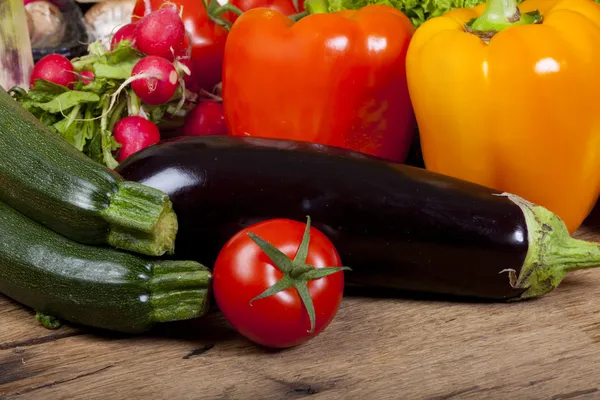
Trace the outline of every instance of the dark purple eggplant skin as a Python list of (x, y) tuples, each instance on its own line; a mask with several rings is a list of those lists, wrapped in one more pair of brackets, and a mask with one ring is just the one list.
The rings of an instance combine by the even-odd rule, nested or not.
[(146, 148), (123, 162), (116, 170), (125, 178), (162, 190), (170, 196), (179, 219), (179, 230), (176, 242), (176, 256), (212, 265), (223, 245), (238, 231), (255, 223), (274, 218), (286, 218), (305, 222), (309, 215), (314, 226), (326, 234), (336, 247), (344, 264), (353, 269), (345, 274), (347, 282), (365, 286), (496, 300), (517, 298), (524, 289), (513, 289), (504, 270), (512, 267), (519, 275), (528, 250), (527, 225), (522, 210), (508, 198), (491, 189), (410, 166), (395, 164), (347, 150), (308, 143), (282, 140), (220, 136), (179, 138)]

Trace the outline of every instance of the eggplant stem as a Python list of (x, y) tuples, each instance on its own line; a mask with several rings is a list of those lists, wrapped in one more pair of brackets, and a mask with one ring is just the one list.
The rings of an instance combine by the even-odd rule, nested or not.
[(557, 287), (568, 273), (576, 270), (600, 267), (600, 244), (576, 239), (571, 237), (565, 224), (558, 216), (545, 208), (531, 203), (515, 195), (505, 193), (501, 194), (507, 197), (520, 207), (524, 214), (527, 223), (529, 248), (522, 269), (518, 274), (514, 271), (500, 271), (508, 273), (511, 286), (527, 290), (516, 300), (538, 297), (550, 292)]

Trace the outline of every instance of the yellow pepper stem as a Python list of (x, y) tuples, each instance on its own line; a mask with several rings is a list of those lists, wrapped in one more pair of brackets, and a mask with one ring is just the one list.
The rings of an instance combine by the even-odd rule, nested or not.
[(493, 34), (512, 26), (538, 23), (542, 20), (538, 12), (522, 14), (518, 8), (516, 0), (486, 0), (486, 8), (482, 15), (469, 23), (468, 26), (472, 32), (486, 33), (490, 38)]

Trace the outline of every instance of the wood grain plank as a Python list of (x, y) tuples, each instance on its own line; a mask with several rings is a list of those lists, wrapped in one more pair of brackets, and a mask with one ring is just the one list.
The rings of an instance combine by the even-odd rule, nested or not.
[(49, 330), (43, 327), (34, 319), (35, 313), (31, 310), (20, 305), (1, 295), (0, 296), (0, 350), (32, 345), (49, 341), (58, 340), (62, 338), (82, 334), (82, 330), (73, 328), (69, 326), (64, 326), (57, 330)]
[(10, 399), (116, 398), (240, 399), (249, 398), (278, 399), (302, 397), (311, 394), (321, 398), (387, 398), (394, 393), (398, 398), (436, 399), (522, 398), (526, 399), (595, 398), (600, 395), (600, 314), (595, 306), (600, 295), (600, 276), (592, 271), (583, 271), (568, 279), (562, 288), (542, 299), (515, 304), (478, 304), (382, 299), (347, 298), (335, 321), (321, 336), (303, 346), (285, 351), (268, 351), (255, 346), (240, 337), (215, 312), (204, 320), (181, 324), (141, 337), (113, 337), (90, 334), (27, 347), (18, 352), (14, 349), (0, 350), (0, 364), (14, 379), (0, 385), (0, 395)]
[[(31, 312), (0, 296), (0, 399), (137, 399), (154, 398), (197, 399), (278, 399), (312, 397), (319, 399), (367, 399), (390, 398), (434, 400), (511, 399), (596, 399), (600, 398), (600, 288), (600, 271), (588, 270), (574, 273), (554, 292), (540, 299), (512, 304), (489, 304), (401, 299), (346, 297), (336, 319), (320, 336), (300, 347), (282, 351), (267, 350), (251, 344), (232, 330), (219, 314), (214, 312), (199, 320), (166, 325), (140, 337), (102, 333), (82, 328), (65, 327), (55, 331), (48, 331), (38, 325)], [(600, 219), (591, 219), (575, 236), (600, 242)]]

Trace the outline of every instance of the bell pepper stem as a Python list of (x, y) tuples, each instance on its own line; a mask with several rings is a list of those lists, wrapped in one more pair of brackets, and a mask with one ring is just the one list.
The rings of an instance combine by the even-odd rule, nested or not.
[(533, 24), (539, 22), (539, 16), (534, 13), (532, 14), (528, 13), (522, 14), (518, 8), (516, 0), (487, 0), (485, 11), (470, 24), (470, 29), (474, 31), (485, 32), (498, 32), (512, 26), (520, 25)]
[(329, 9), (328, 8), (329, 5), (327, 0), (306, 0), (304, 4), (305, 9), (308, 13), (309, 15), (321, 13), (328, 13)]

